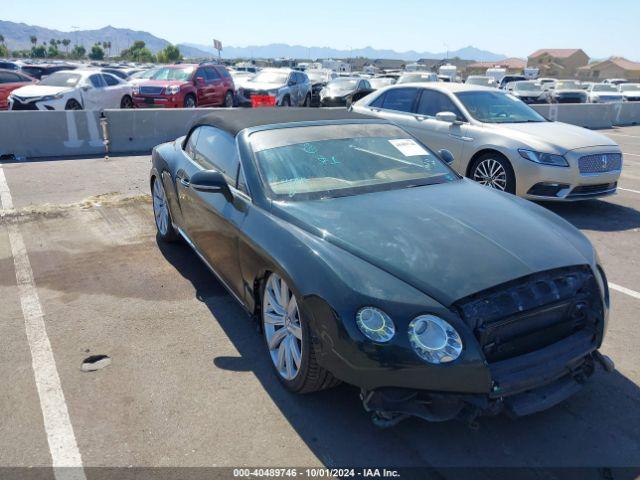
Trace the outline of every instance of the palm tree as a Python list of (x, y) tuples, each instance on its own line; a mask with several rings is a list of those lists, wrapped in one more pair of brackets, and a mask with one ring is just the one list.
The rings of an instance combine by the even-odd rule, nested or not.
[(61, 43), (65, 48), (66, 53), (68, 54), (69, 52), (69, 46), (71, 42), (71, 40), (69, 39), (63, 39)]
[(110, 40), (107, 42), (106, 43), (106, 47), (108, 51), (108, 55), (111, 56), (111, 50), (112, 44)]
[(37, 37), (35, 35), (31, 35), (30, 37), (30, 41), (34, 48), (37, 44)]
[(0, 44), (4, 45), (5, 41), (5, 39), (3, 35), (1, 33), (0, 36)]

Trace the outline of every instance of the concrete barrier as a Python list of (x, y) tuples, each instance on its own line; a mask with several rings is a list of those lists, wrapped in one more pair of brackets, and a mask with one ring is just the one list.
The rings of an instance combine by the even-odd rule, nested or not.
[(0, 156), (13, 155), (17, 157), (63, 157), (98, 154), (105, 152), (100, 126), (99, 113), (94, 111), (2, 111), (0, 115)]
[(213, 111), (226, 109), (136, 109), (132, 110), (105, 110), (109, 134), (110, 148), (111, 153), (147, 153), (155, 146), (161, 143), (172, 140), (185, 134), (192, 122), (204, 115)]
[(613, 124), (613, 110), (611, 104), (547, 104), (545, 105), (532, 105), (533, 108), (546, 118), (552, 120), (580, 126), (591, 129), (610, 128)]
[(636, 125), (640, 124), (640, 102), (626, 102), (613, 105), (613, 124), (616, 126), (623, 126)]

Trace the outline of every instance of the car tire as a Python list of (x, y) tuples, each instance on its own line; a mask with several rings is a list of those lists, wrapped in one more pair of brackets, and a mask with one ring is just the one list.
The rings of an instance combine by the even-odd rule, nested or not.
[(130, 109), (134, 108), (133, 100), (132, 99), (129, 95), (125, 95), (122, 99), (120, 103), (120, 108), (123, 109)]
[(304, 101), (303, 106), (307, 108), (311, 106), (311, 95), (309, 94), (307, 94)]
[(154, 177), (151, 188), (152, 192), (152, 202), (155, 221), (157, 229), (157, 234), (158, 238), (165, 242), (170, 243), (175, 242), (178, 238), (178, 234), (173, 226), (171, 214), (167, 200), (166, 193), (160, 177)]
[(193, 94), (190, 94), (186, 95), (183, 103), (183, 107), (186, 108), (195, 108), (197, 107), (197, 103), (196, 98)]
[(285, 280), (276, 273), (271, 273), (262, 284), (261, 293), (261, 320), (267, 352), (270, 361), (280, 382), (289, 390), (295, 393), (302, 394), (314, 392), (335, 386), (341, 383), (331, 373), (318, 365), (310, 326), (301, 308), (299, 308), (294, 290), (289, 288)]
[(516, 181), (513, 169), (509, 161), (502, 154), (495, 152), (490, 152), (482, 155), (476, 159), (471, 168), (468, 176), (473, 180), (485, 186), (509, 193), (515, 194), (516, 188)]
[(226, 108), (230, 108), (234, 106), (234, 97), (232, 92), (231, 91), (227, 91), (224, 98), (224, 102), (223, 106)]
[(82, 107), (78, 101), (74, 99), (69, 99), (71, 100), (68, 100), (65, 106), (65, 110), (82, 110)]
[(282, 101), (281, 106), (287, 107), (291, 107), (291, 100), (289, 96), (288, 95), (284, 97)]

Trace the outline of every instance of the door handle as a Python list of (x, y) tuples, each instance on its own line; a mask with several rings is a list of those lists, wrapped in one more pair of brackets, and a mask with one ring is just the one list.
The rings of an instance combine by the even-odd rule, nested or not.
[(179, 180), (182, 185), (188, 188), (191, 186), (190, 182), (187, 178), (183, 177), (179, 177)]

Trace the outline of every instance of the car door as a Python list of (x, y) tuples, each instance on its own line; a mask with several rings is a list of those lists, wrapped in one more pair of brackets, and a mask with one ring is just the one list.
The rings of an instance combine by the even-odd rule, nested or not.
[[(454, 167), (458, 167), (463, 155), (465, 134), (468, 127), (467, 120), (459, 109), (447, 95), (434, 89), (422, 88), (416, 106), (415, 114), (407, 121), (406, 126), (412, 134), (436, 152), (442, 149), (449, 150), (455, 158)], [(436, 115), (441, 112), (451, 112), (457, 115), (458, 122), (454, 123), (446, 122), (436, 119)]]
[(223, 102), (225, 90), (224, 83), (219, 73), (212, 67), (205, 67), (205, 76), (207, 83), (207, 89), (209, 90), (208, 97), (209, 105), (218, 106), (222, 104)]
[(365, 107), (358, 110), (364, 110), (363, 113), (369, 113), (388, 120), (407, 128), (412, 127), (415, 116), (414, 111), (418, 96), (419, 89), (415, 87), (402, 87), (400, 88), (393, 88), (388, 90), (379, 96)]
[(290, 73), (288, 83), (288, 88), (290, 100), (292, 106), (297, 106), (299, 103), (299, 88), (297, 75), (295, 71)]
[(244, 203), (239, 199), (228, 200), (222, 193), (197, 191), (191, 187), (190, 180), (194, 173), (203, 170), (216, 170), (223, 174), (231, 188), (235, 190), (239, 164), (235, 139), (224, 131), (208, 126), (202, 126), (199, 130), (192, 157), (177, 175), (177, 183), (183, 222), (189, 237), (201, 254), (226, 284), (242, 299), (244, 288), (238, 260), (238, 232), (244, 218)]
[(102, 75), (106, 85), (105, 90), (105, 94), (106, 102), (108, 102), (109, 108), (119, 108), (121, 103), (122, 97), (124, 96), (123, 83), (118, 79), (114, 76), (108, 73), (103, 73)]
[(196, 86), (197, 106), (206, 106), (210, 104), (209, 94), (210, 93), (207, 87), (207, 81), (205, 72), (204, 68), (200, 67), (196, 71), (193, 77)]
[(106, 91), (107, 86), (102, 74), (96, 73), (89, 76), (81, 87), (83, 104), (84, 110), (102, 110), (109, 107), (109, 102), (107, 98)]

